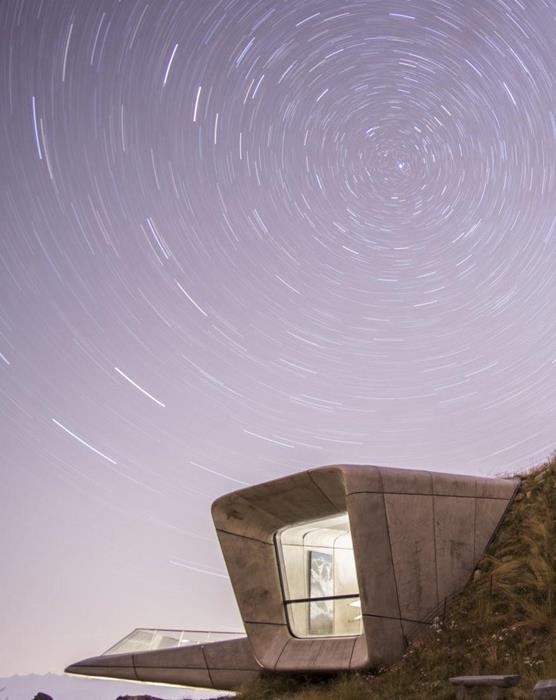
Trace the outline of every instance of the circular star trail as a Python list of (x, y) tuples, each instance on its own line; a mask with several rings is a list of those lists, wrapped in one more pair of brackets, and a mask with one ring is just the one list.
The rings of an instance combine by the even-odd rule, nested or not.
[[(0, 408), (2, 412), (3, 544), (8, 564), (1, 613), (26, 652), (5, 655), (6, 671), (51, 669), (100, 651), (136, 626), (237, 628), (239, 622), (209, 517), (210, 500), (224, 492), (313, 465), (353, 462), (486, 474), (517, 471), (543, 460), (554, 448), (556, 276), (556, 8), (553, 2), (506, 0), (345, 0), (181, 2), (8, 0), (0, 7), (1, 53)], [(48, 629), (64, 630), (54, 643)], [(40, 584), (29, 572), (45, 572)]]

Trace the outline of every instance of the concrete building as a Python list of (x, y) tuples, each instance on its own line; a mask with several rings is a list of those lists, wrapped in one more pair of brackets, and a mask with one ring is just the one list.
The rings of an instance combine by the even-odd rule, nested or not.
[(212, 504), (213, 519), (245, 629), (245, 636), (234, 638), (224, 633), (175, 632), (160, 630), (137, 630), (102, 656), (86, 659), (66, 668), (69, 673), (231, 690), (257, 677), (263, 671), (321, 673), (374, 668), (391, 664), (402, 656), (409, 642), (432, 622), (453, 595), (463, 588), (493, 535), (519, 485), (519, 480), (486, 478), (369, 466), (340, 465), (313, 469), (227, 494)]

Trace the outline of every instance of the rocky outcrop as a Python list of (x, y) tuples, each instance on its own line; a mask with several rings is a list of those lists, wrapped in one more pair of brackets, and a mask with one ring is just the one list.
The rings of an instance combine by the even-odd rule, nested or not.
[(142, 695), (134, 696), (126, 695), (124, 696), (117, 696), (119, 697), (115, 699), (117, 700), (161, 700), (161, 699), (153, 696), (147, 695)]

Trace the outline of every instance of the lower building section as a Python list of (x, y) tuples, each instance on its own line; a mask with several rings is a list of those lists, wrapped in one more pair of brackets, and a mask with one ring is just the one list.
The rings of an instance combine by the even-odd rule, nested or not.
[(247, 637), (206, 643), (191, 643), (177, 647), (124, 653), (111, 653), (86, 659), (71, 665), (66, 669), (66, 673), (97, 677), (104, 677), (155, 683), (162, 683), (225, 690), (232, 690), (257, 678), (262, 670), (252, 654), (251, 647)]

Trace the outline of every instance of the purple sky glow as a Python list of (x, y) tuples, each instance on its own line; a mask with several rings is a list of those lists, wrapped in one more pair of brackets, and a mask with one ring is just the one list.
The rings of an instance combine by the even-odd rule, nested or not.
[(210, 518), (210, 502), (224, 492), (315, 465), (355, 462), (489, 475), (526, 468), (543, 460), (556, 445), (556, 6), (553, 0), (156, 0), (4, 0), (0, 5), (0, 421), (2, 502), (0, 509), (0, 674), (58, 671), (71, 662), (103, 651), (136, 626), (238, 630), (241, 624)]

